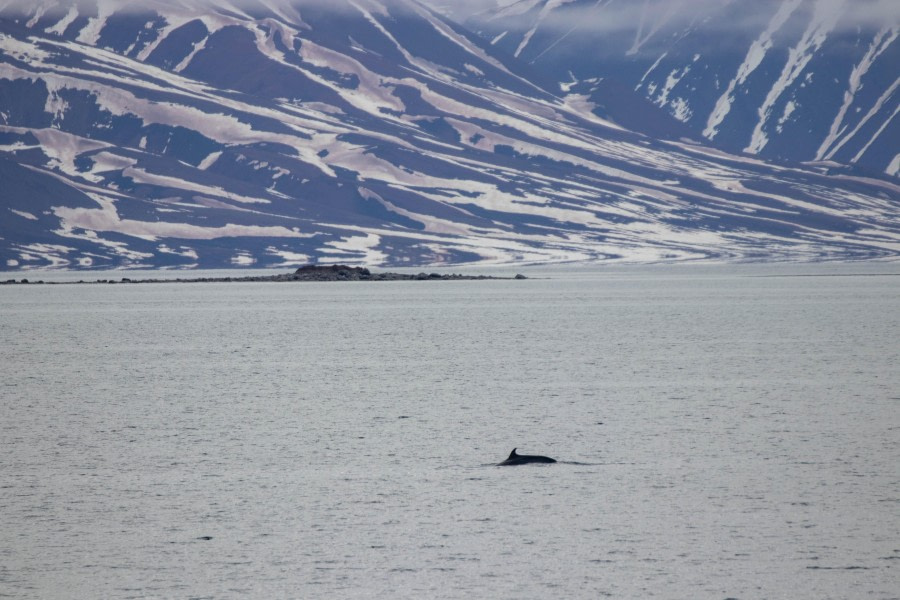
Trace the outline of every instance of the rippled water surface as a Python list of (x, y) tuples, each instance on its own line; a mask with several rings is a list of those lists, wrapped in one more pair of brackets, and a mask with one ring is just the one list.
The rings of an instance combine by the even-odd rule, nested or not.
[[(884, 264), (859, 277), (855, 267), (621, 269), (547, 272), (548, 279), (306, 284), (187, 284), (0, 287), (0, 596), (19, 598), (179, 597), (460, 598), (897, 598), (900, 590), (900, 268)], [(496, 467), (513, 449), (556, 457), (558, 464)]]

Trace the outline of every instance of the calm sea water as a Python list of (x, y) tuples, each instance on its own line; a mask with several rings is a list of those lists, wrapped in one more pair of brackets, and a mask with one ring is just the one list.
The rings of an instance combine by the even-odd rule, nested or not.
[[(0, 596), (18, 598), (377, 598), (897, 598), (900, 588), (900, 266), (851, 267), (614, 269), (540, 272), (550, 278), (524, 281), (46, 286), (3, 286), (0, 297)], [(558, 464), (496, 468), (512, 448), (558, 458)]]

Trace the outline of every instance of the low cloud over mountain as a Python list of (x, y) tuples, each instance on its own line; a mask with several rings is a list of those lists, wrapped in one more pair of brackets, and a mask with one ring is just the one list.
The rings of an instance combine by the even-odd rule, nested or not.
[(797, 161), (835, 161), (894, 176), (900, 174), (900, 119), (896, 119), (900, 100), (900, 3), (883, 0), (798, 0), (747, 2), (724, 0), (522, 0), (489, 10), (472, 13), (466, 22), (495, 45), (548, 75), (554, 75), (563, 89), (587, 95), (610, 118), (656, 136), (663, 131), (632, 116), (629, 104), (615, 103), (617, 85), (637, 92), (697, 135), (729, 151)]

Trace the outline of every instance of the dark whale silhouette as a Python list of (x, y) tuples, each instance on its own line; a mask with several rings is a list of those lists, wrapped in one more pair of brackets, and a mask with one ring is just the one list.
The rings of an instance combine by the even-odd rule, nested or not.
[(545, 456), (533, 455), (517, 455), (515, 447), (506, 460), (498, 464), (498, 466), (510, 466), (534, 463), (556, 463), (556, 460)]

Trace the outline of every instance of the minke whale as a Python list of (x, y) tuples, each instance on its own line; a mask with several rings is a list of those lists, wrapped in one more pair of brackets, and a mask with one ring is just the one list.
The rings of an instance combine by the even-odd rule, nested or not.
[(544, 456), (534, 455), (520, 455), (516, 453), (517, 448), (514, 448), (506, 460), (498, 464), (498, 466), (511, 466), (534, 463), (557, 463), (555, 459)]

